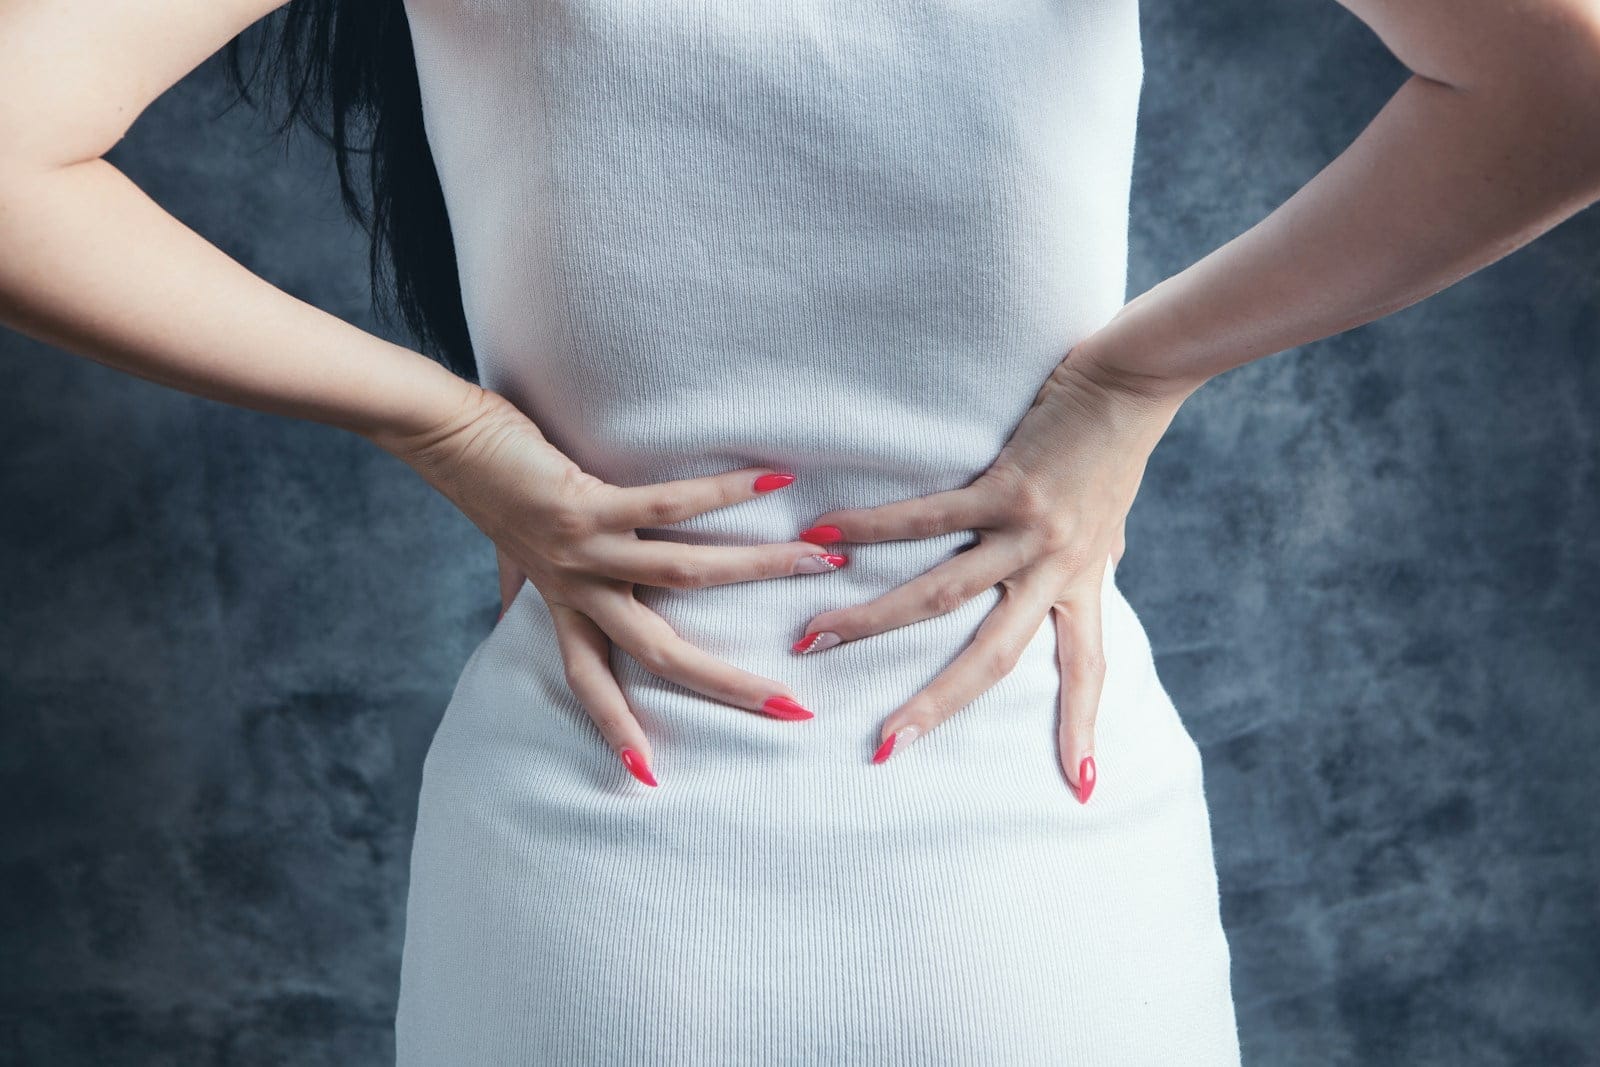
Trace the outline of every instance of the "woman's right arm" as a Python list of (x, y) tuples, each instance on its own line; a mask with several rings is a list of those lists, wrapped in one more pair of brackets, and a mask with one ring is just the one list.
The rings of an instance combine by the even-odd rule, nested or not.
[(239, 406), (336, 425), (387, 445), (447, 424), (479, 401), (479, 388), (418, 353), (377, 337), (264, 281), (159, 206), (102, 156), (118, 142), (143, 110), (187, 73), (284, 0), (172, 0), (108, 3), (103, 0), (0, 0), (0, 321), (42, 341), (149, 380)]
[(815, 545), (698, 546), (636, 537), (635, 528), (669, 524), (748, 499), (767, 488), (762, 467), (637, 487), (610, 486), (576, 468), (507, 399), (464, 380), (421, 354), (377, 337), (270, 285), (165, 211), (103, 157), (154, 99), (284, 0), (0, 0), (0, 322), (61, 349), (186, 392), (260, 411), (316, 421), (356, 432), (405, 461), (473, 521), (538, 589), (549, 605), (571, 688), (606, 740), (635, 775), (649, 780), (649, 742), (609, 669), (609, 643), (615, 643), (654, 673), (727, 704), (779, 718), (809, 718), (788, 686), (727, 664), (694, 647), (633, 596), (633, 584), (690, 588), (827, 570)]

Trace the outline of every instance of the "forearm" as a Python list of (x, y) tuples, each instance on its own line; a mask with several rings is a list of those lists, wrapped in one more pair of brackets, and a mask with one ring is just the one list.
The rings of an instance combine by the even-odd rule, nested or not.
[(1600, 70), (1583, 85), (1576, 66), (1571, 74), (1546, 80), (1503, 78), (1469, 88), (1455, 87), (1418, 75), (1407, 81), (1351, 146), (1266, 219), (1198, 262), (1133, 299), (1091, 339), (1089, 347), (1143, 388), (1186, 395), (1205, 381), (1232, 367), (1363, 324), (1429, 296), (1526, 243), (1600, 197)]
[(48, 343), (149, 380), (231, 404), (342, 427), (383, 445), (445, 423), (481, 390), (421, 354), (386, 341), (290, 295), (257, 276), (161, 208), (110, 163), (98, 158), (60, 167), (0, 168), (0, 322)]

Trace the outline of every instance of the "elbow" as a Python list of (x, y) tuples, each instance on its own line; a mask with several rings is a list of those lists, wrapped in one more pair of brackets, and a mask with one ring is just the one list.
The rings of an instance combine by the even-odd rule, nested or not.
[(1600, 112), (1600, 9), (1587, 0), (1581, 2), (1556, 5), (1557, 14), (1540, 22), (1539, 45), (1532, 47), (1524, 65), (1527, 79), (1544, 87), (1556, 101), (1591, 117)]
[(1554, 67), (1548, 92), (1549, 124), (1558, 151), (1572, 159), (1575, 171), (1587, 192), (1587, 202), (1600, 201), (1600, 14), (1590, 14), (1583, 34), (1571, 41)]
[(1570, 175), (1580, 194), (1586, 192), (1588, 203), (1600, 199), (1600, 9), (1588, 0), (1569, 0), (1543, 6), (1538, 17), (1527, 17), (1521, 38), (1505, 43), (1498, 71), (1480, 87), (1491, 89), (1514, 111), (1515, 124), (1522, 129), (1533, 147)]
[(1575, 119), (1589, 125), (1582, 131), (1592, 135), (1600, 118), (1600, 7), (1586, 1), (1564, 6), (1562, 16), (1553, 20), (1545, 35), (1546, 45), (1531, 58), (1532, 78), (1544, 84), (1558, 108), (1562, 108)]

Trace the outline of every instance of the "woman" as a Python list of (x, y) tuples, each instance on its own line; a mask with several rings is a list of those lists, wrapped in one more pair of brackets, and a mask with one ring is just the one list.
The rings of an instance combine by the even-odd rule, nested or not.
[(396, 1033), (402, 1064), (731, 1063), (1237, 1063), (1238, 1053), (1198, 752), (1155, 673), (1144, 629), (1114, 582), (1127, 516), (1147, 459), (1185, 398), (1222, 371), (1405, 307), (1530, 240), (1600, 195), (1600, 15), (1576, 1), (1348, 3), (1416, 73), (1346, 152), (1257, 227), (1125, 305), (1126, 204), (1142, 66), (1135, 1), (653, 6), (613, 0), (290, 4), (283, 58), (329, 74), (338, 114), (375, 108), (377, 223), (417, 336), (451, 368), (362, 332), (270, 286), (161, 211), (100, 157), (157, 94), (279, 4), (268, 0), (157, 0), (109, 8), (89, 0), (27, 0), (0, 8), (0, 303), (9, 326), (124, 370), (208, 397), (351, 429), (405, 460), (488, 535), (500, 551), (506, 612), (467, 663), (424, 764)]

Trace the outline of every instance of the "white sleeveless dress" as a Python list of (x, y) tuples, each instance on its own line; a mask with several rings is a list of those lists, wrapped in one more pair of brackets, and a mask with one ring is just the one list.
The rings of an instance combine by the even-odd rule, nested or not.
[[(813, 613), (878, 597), (973, 543), (967, 534), (838, 547), (852, 562), (837, 572), (692, 590), (640, 588), (639, 597), (693, 644), (740, 667), (788, 682), (817, 717), (796, 724), (733, 708), (652, 675), (618, 649), (612, 664), (654, 747), (655, 790), (632, 778), (570, 694), (545, 601), (530, 584), (469, 659), (426, 757), (413, 855), (395, 1039), (401, 1065), (1234, 1065), (1239, 1055), (1199, 752), (1157, 676), (1144, 628), (1109, 571), (1102, 590), (1107, 671), (1095, 740), (1100, 782), (1081, 805), (1062, 776), (1055, 748), (1060, 672), (1048, 617), (1009, 676), (934, 732), (872, 765), (882, 719), (951, 662), (1000, 598), (998, 587), (944, 616), (805, 656), (790, 650)], [(827, 509), (868, 506), (963, 486), (990, 465), (1053, 366), (1125, 301), (1127, 209), (1142, 61), (1135, 0), (406, 0), (429, 138), (450, 214), (468, 320), (484, 383), (515, 401), (583, 469), (617, 485), (639, 485), (762, 464), (798, 475), (793, 485), (643, 536), (716, 546), (791, 541)]]

